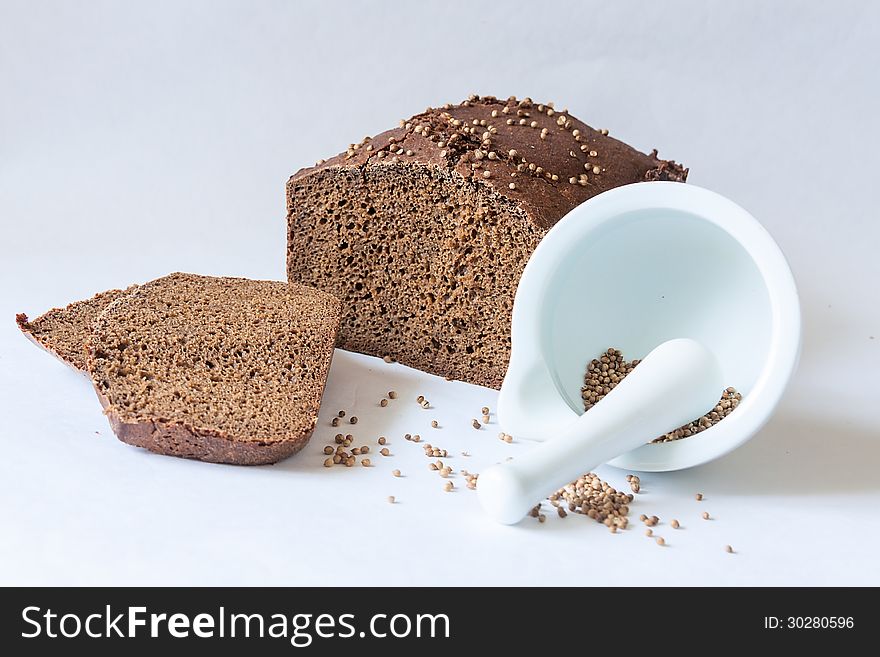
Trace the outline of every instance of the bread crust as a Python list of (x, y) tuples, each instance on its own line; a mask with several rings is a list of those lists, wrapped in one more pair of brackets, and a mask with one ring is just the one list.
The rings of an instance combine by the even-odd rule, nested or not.
[(130, 445), (143, 448), (157, 454), (197, 460), (214, 463), (238, 465), (263, 465), (272, 464), (289, 457), (301, 450), (308, 442), (316, 426), (317, 408), (314, 413), (315, 419), (311, 427), (294, 436), (272, 442), (242, 441), (221, 432), (195, 428), (182, 423), (173, 423), (156, 420), (129, 422), (122, 420), (110, 405), (108, 400), (95, 385), (97, 395), (113, 431), (119, 440)]

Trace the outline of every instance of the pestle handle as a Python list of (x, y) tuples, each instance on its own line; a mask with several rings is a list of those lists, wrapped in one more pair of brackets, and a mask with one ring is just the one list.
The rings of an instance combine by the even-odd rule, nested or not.
[(675, 429), (701, 416), (715, 406), (723, 389), (721, 369), (714, 355), (699, 342), (689, 339), (675, 339), (663, 343), (650, 352), (632, 372), (587, 413), (581, 415), (559, 435), (549, 439), (518, 459), (491, 467), (480, 475), (477, 490), (479, 499), (485, 511), (497, 521), (506, 524), (515, 524), (538, 502), (590, 470), (621, 454), (643, 445), (651, 439)]

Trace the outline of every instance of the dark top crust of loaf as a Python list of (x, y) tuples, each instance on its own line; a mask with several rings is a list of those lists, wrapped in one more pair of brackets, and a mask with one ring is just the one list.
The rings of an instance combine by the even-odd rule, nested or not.
[[(88, 369), (111, 425), (119, 440), (157, 453), (212, 462), (246, 465), (268, 464), (290, 456), (306, 445), (315, 427), (323, 388), (329, 370), (340, 317), (340, 303), (335, 297), (306, 286), (272, 281), (212, 277), (175, 273), (143, 285), (111, 305), (96, 320), (89, 344)], [(289, 391), (271, 398), (250, 391), (246, 399), (223, 400), (212, 395), (232, 390), (230, 370), (254, 367), (255, 359), (244, 365), (252, 347), (256, 357), (264, 361), (267, 379), (289, 382)], [(260, 415), (281, 429), (246, 435), (224, 429), (220, 416), (238, 413)], [(265, 317), (277, 317), (270, 306), (290, 298), (289, 324), (298, 335), (291, 351)], [(121, 353), (145, 348), (168, 353), (144, 365), (144, 372), (132, 379), (131, 364)], [(169, 403), (167, 393), (152, 399), (144, 389), (154, 385), (177, 390), (193, 403)], [(139, 333), (126, 331), (141, 320), (156, 328), (155, 335), (138, 345)], [(157, 361), (172, 375), (176, 369), (181, 376), (157, 376), (148, 367)], [(203, 343), (211, 341), (210, 357), (231, 362), (207, 363)], [(216, 390), (201, 388), (206, 376), (220, 384)], [(207, 404), (211, 420), (192, 418)], [(223, 296), (228, 291), (243, 302), (237, 304)], [(195, 344), (191, 351), (175, 348), (177, 344)], [(227, 314), (227, 308), (237, 311), (237, 316)], [(268, 406), (272, 400), (284, 408)], [(255, 424), (266, 426), (263, 418)]]
[(57, 357), (66, 364), (85, 372), (87, 355), (85, 345), (91, 333), (93, 322), (106, 307), (132, 290), (134, 286), (124, 290), (114, 289), (99, 293), (89, 299), (73, 302), (62, 308), (53, 308), (32, 321), (23, 313), (16, 314), (16, 322), (25, 335), (35, 343)]
[(567, 110), (557, 111), (552, 104), (536, 104), (529, 98), (500, 100), (495, 96), (474, 96), (459, 104), (433, 108), (400, 122), (400, 126), (351, 145), (345, 152), (297, 172), (290, 178), (290, 184), (326, 167), (359, 167), (386, 163), (423, 165), (456, 170), (466, 179), (477, 179), (523, 207), (534, 225), (546, 231), (569, 211), (586, 200), (606, 190), (635, 182), (663, 180), (685, 182), (689, 170), (674, 162), (659, 159), (656, 150), (645, 154), (570, 115)]

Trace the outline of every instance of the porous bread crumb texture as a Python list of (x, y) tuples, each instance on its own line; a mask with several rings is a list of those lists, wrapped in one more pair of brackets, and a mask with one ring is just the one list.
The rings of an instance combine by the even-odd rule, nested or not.
[(249, 464), (272, 463), (303, 448), (314, 429), (338, 327), (339, 300), (310, 288), (278, 282), (208, 277), (177, 273), (147, 283), (110, 306), (97, 318), (89, 343), (88, 369), (119, 439), (164, 454), (224, 463)]
[(20, 328), (29, 338), (73, 367), (82, 371), (86, 371), (86, 355), (85, 344), (91, 332), (93, 323), (97, 317), (109, 304), (125, 295), (133, 289), (123, 290), (114, 289), (97, 294), (90, 299), (74, 302), (63, 308), (53, 308), (30, 322), (26, 314), (18, 314), (15, 319)]
[(523, 100), (473, 96), (461, 104), (432, 109), (401, 122), (401, 127), (351, 145), (346, 152), (294, 175), (288, 183), (288, 280), (321, 288), (343, 299), (339, 347), (391, 359), (438, 375), (499, 388), (509, 360), (511, 313), (515, 291), (527, 259), (548, 229), (575, 206), (606, 189), (643, 180), (685, 180), (688, 170), (638, 151), (552, 107)]
[[(621, 351), (609, 347), (606, 351), (587, 365), (581, 395), (585, 411), (588, 411), (614, 388), (640, 364), (641, 360), (626, 361)], [(713, 426), (725, 418), (738, 406), (743, 397), (734, 387), (728, 387), (723, 391), (718, 403), (710, 412), (668, 433), (653, 439), (652, 443), (670, 442), (695, 435)]]

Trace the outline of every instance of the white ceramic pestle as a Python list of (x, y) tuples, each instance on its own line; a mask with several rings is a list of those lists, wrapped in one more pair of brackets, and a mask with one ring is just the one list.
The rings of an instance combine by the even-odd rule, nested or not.
[(623, 453), (636, 448), (703, 415), (716, 405), (724, 387), (721, 369), (714, 355), (699, 342), (689, 339), (672, 339), (651, 351), (633, 371), (588, 412), (583, 414), (555, 436), (548, 436), (546, 441), (514, 460), (496, 465), (481, 473), (477, 490), (482, 507), (496, 521), (506, 524), (516, 523), (538, 502), (583, 474)]

